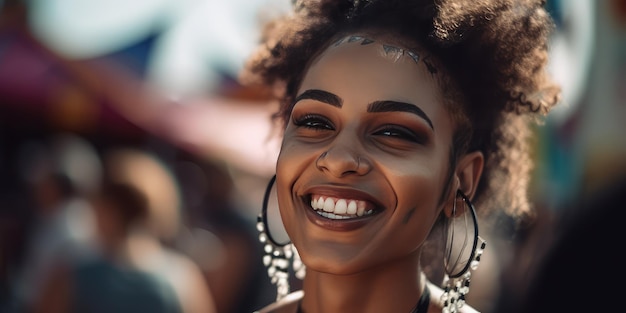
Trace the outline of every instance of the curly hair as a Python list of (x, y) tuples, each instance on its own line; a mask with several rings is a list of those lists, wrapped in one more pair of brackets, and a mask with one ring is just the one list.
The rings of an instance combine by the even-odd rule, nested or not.
[(435, 75), (445, 96), (444, 103), (456, 122), (451, 155), (452, 161), (467, 151), (482, 151), (485, 157), (485, 167), (474, 200), (481, 216), (499, 209), (512, 216), (526, 215), (532, 212), (527, 193), (531, 167), (529, 140), (533, 122), (539, 122), (559, 100), (560, 89), (547, 74), (548, 42), (554, 24), (543, 6), (543, 0), (372, 0), (368, 1), (302, 0), (294, 2), (294, 12), (269, 23), (264, 29), (261, 46), (248, 61), (241, 78), (243, 83), (264, 85), (275, 91), (281, 109), (275, 116), (287, 122), (300, 83), (311, 60), (339, 36), (357, 32), (382, 34), (387, 38), (396, 38), (408, 48), (427, 52), (424, 61)]

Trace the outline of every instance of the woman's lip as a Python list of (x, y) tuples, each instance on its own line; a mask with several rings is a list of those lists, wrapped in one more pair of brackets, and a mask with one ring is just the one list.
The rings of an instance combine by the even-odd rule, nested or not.
[(315, 186), (317, 187), (312, 187), (305, 190), (301, 197), (302, 198), (310, 203), (311, 197), (314, 194), (341, 199), (361, 200), (372, 203), (378, 212), (385, 207), (377, 199), (368, 193), (355, 189), (338, 186)]
[[(300, 197), (303, 205), (305, 209), (305, 213), (310, 222), (320, 227), (334, 231), (349, 231), (357, 229), (366, 225), (373, 218), (383, 211), (383, 207), (378, 200), (368, 193), (356, 189), (340, 186), (317, 186), (306, 189), (304, 195)], [(310, 205), (312, 194), (316, 194), (336, 198), (361, 200), (373, 203), (375, 208), (373, 213), (371, 214), (358, 217), (345, 219), (333, 219), (322, 216), (313, 209)]]
[(348, 219), (339, 219), (337, 220), (324, 217), (319, 214), (309, 206), (307, 204), (305, 207), (305, 214), (309, 221), (314, 224), (325, 229), (336, 231), (351, 231), (357, 229), (366, 225), (370, 220), (376, 216), (380, 212), (375, 212), (369, 215)]

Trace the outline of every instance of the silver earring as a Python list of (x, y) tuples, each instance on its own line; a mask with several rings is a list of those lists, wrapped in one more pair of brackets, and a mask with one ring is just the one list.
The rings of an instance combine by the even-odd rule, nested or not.
[(277, 289), (277, 294), (276, 301), (280, 300), (290, 292), (289, 279), (289, 264), (291, 260), (293, 270), (297, 278), (304, 279), (306, 269), (300, 258), (295, 246), (291, 242), (283, 243), (279, 243), (270, 235), (267, 219), (267, 211), (270, 193), (276, 178), (274, 175), (269, 182), (265, 193), (262, 210), (261, 214), (257, 217), (257, 229), (259, 232), (259, 240), (264, 246), (263, 264), (267, 267), (267, 272), (272, 284), (276, 285)]
[[(444, 305), (442, 313), (457, 313), (464, 306), (470, 285), (471, 271), (476, 270), (479, 264), (481, 257), (486, 246), (486, 242), (478, 235), (478, 225), (476, 213), (473, 205), (469, 199), (459, 190), (454, 200), (452, 217), (448, 219), (447, 226), (447, 234), (444, 259), (444, 266), (445, 272), (443, 284), (444, 293), (441, 298)], [(456, 213), (456, 206), (459, 196), (466, 207), (463, 214), (457, 218)], [(462, 232), (457, 233), (458, 229), (462, 229)]]

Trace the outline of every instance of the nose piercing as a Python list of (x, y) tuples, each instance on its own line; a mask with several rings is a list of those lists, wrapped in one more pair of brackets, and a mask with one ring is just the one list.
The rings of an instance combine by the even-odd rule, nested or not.
[[(323, 167), (318, 163), (321, 161), (328, 155), (328, 151), (324, 151), (326, 152), (321, 153), (319, 157), (316, 159), (315, 164), (318, 168)], [(357, 156), (356, 159), (356, 167), (353, 167), (352, 171), (358, 172), (361, 166), (361, 156)], [(355, 164), (353, 163), (352, 163), (353, 165)]]
[(316, 161), (316, 166), (319, 167), (319, 162), (322, 158), (326, 157), (326, 156), (328, 152), (326, 151), (322, 153), (321, 153), (317, 160)]

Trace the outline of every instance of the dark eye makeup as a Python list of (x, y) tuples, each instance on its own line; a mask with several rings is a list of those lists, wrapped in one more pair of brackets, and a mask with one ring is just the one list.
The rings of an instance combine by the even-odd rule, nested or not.
[(427, 143), (428, 139), (428, 135), (418, 133), (408, 128), (402, 126), (396, 125), (386, 125), (376, 130), (372, 135), (377, 136), (385, 137), (402, 140), (419, 144), (423, 144)]
[[(404, 126), (396, 125), (383, 125), (370, 134), (376, 137), (387, 140), (399, 140), (419, 144), (426, 144), (428, 141), (428, 137), (426, 134), (422, 134)], [(305, 114), (293, 117), (292, 121), (295, 126), (316, 131), (331, 131), (335, 130), (335, 125), (327, 118), (318, 114)]]
[(327, 118), (323, 116), (315, 114), (306, 114), (299, 116), (293, 116), (293, 124), (298, 127), (303, 127), (316, 130), (335, 130), (334, 126), (331, 121)]

